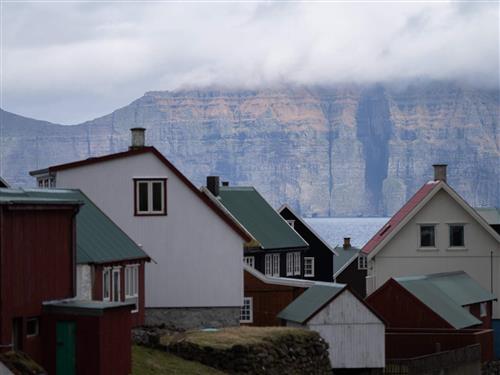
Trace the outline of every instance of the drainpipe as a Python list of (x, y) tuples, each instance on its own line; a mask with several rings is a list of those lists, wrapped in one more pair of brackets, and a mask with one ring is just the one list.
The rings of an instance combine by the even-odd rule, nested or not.
[(493, 251), (490, 251), (490, 283), (491, 293), (493, 293)]

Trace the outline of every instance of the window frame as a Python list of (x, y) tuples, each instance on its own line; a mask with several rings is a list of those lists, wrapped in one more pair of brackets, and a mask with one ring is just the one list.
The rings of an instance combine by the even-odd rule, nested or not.
[[(39, 335), (40, 330), (39, 325), (40, 325), (40, 321), (38, 317), (31, 317), (26, 320), (26, 337), (35, 337)], [(34, 321), (35, 323), (35, 333), (31, 333), (30, 335), (28, 328), (30, 322), (31, 322)]]
[(280, 254), (278, 253), (274, 253), (276, 254), (272, 254), (272, 260), (273, 258), (272, 265), (272, 276), (275, 277), (279, 277), (280, 275)]
[(280, 275), (280, 254), (278, 253), (273, 253), (269, 254), (265, 254), (265, 268), (264, 272), (265, 276), (274, 277), (279, 277)]
[(294, 270), (294, 253), (290, 252), (287, 252), (286, 255), (286, 275), (289, 276), (293, 276)]
[[(437, 235), (436, 237), (437, 232), (436, 227), (437, 229), (437, 224), (433, 223), (421, 223), (423, 224), (419, 224), (419, 249), (428, 250), (428, 249), (433, 250), (437, 249)], [(433, 229), (433, 245), (422, 245), (422, 228), (424, 227), (432, 227)]]
[[(122, 300), (121, 287), (121, 266), (117, 266), (119, 267), (112, 267), (111, 272), (111, 282), (110, 297), (110, 301), (117, 302), (121, 302)], [(114, 299), (114, 295), (115, 285), (117, 285), (118, 296), (118, 300), (117, 301)], [(119, 283), (115, 284), (114, 280), (114, 274), (118, 274), (118, 282)]]
[[(315, 258), (313, 257), (304, 257), (304, 277), (315, 277)], [(310, 273), (308, 270), (308, 266), (310, 266)]]
[[(111, 301), (111, 272), (112, 268), (110, 267), (104, 267), (102, 271), (102, 300), (105, 301)], [(108, 288), (108, 294), (106, 298), (106, 295), (106, 284)], [(108, 275), (108, 279), (106, 283), (106, 274)]]
[[(133, 313), (137, 313), (139, 309), (139, 288), (140, 264), (130, 264), (125, 266), (124, 274), (125, 296), (125, 300), (136, 300), (135, 307), (131, 312)], [(132, 288), (132, 294), (129, 293)]]
[(244, 256), (244, 258), (243, 260), (245, 264), (252, 268), (255, 268), (255, 256)]
[[(448, 247), (451, 249), (464, 249), (465, 247), (465, 224), (463, 223), (449, 223), (448, 226)], [(451, 231), (452, 227), (461, 227), (462, 229), (462, 244), (460, 245), (456, 245), (452, 244), (452, 233)]]
[[(243, 300), (243, 304), (240, 310), (240, 323), (253, 323), (253, 297), (244, 297)], [(244, 315), (246, 316), (245, 312), (247, 312), (247, 307), (248, 309), (248, 319), (242, 319)], [(246, 302), (250, 302), (247, 305)]]
[[(154, 177), (148, 178), (136, 177), (133, 178), (134, 192), (134, 216), (166, 216), (168, 212), (167, 207), (167, 188), (168, 178), (164, 177)], [(162, 211), (152, 211), (153, 201), (153, 183), (161, 181), (163, 190), (161, 197), (162, 197)], [(139, 183), (147, 183), (148, 189), (148, 211), (139, 211)]]
[(487, 302), (484, 302), (480, 303), (480, 309), (479, 307), (480, 313), (480, 317), (483, 318), (488, 316), (488, 311)]
[(358, 255), (358, 260), (357, 258), (358, 264), (358, 270), (367, 270), (368, 268), (368, 261), (367, 257), (362, 255)]
[(299, 252), (294, 252), (293, 255), (293, 263), (294, 265), (293, 270), (293, 274), (296, 275), (301, 275), (301, 253)]

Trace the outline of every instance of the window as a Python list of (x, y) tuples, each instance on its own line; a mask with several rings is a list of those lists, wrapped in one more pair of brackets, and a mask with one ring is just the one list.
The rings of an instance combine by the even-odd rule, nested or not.
[(289, 225), (293, 228), (294, 228), (295, 222), (295, 220), (286, 220)]
[(126, 266), (125, 271), (125, 296), (126, 300), (135, 303), (135, 307), (131, 312), (138, 312), (139, 280), (139, 265), (138, 264), (134, 265), (130, 265)]
[(252, 323), (253, 321), (253, 298), (251, 297), (244, 297), (243, 304), (241, 308), (240, 315), (240, 322), (243, 323)]
[(304, 257), (304, 276), (307, 277), (314, 277), (315, 275), (315, 258), (313, 257)]
[(113, 268), (112, 271), (111, 299), (113, 301), (121, 301), (120, 288), (120, 268)]
[(110, 288), (111, 280), (111, 269), (109, 268), (104, 268), (103, 271), (103, 300), (105, 301), (109, 301), (110, 299), (110, 294), (111, 286)]
[(486, 317), (487, 315), (487, 304), (488, 303), (484, 302), (480, 304), (480, 317)]
[(360, 255), (359, 257), (358, 255), (358, 270), (367, 270), (368, 266), (367, 257), (365, 256)]
[(50, 188), (55, 187), (55, 179), (52, 175), (51, 177), (42, 177), (37, 179), (39, 189), (40, 188)]
[(245, 256), (244, 259), (244, 263), (253, 268), (255, 268), (255, 257), (253, 256)]
[(265, 275), (268, 276), (280, 276), (280, 254), (266, 254), (265, 257)]
[(449, 246), (452, 247), (464, 247), (464, 225), (458, 224), (454, 224), (449, 226)]
[(29, 337), (33, 336), (37, 336), (39, 333), (39, 319), (37, 318), (29, 318), (27, 320), (26, 335)]
[(294, 255), (294, 275), (300, 275), (301, 273), (301, 255), (299, 252), (295, 252)]
[(286, 256), (286, 274), (287, 276), (291, 276), (293, 275), (294, 267), (294, 253), (287, 253)]
[(166, 179), (134, 179), (135, 183), (135, 215), (166, 215)]
[(435, 225), (421, 225), (420, 228), (420, 247), (435, 247)]

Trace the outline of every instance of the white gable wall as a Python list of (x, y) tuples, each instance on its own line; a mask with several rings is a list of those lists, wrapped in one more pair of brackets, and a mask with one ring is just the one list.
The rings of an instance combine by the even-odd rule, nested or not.
[[(242, 305), (243, 293), (243, 273), (242, 269), (243, 239), (214, 212), (169, 169), (152, 154), (147, 153), (121, 158), (57, 172), (56, 185), (61, 188), (79, 188), (118, 225), (153, 258), (154, 262), (146, 264), (146, 307), (233, 307)], [(133, 179), (142, 177), (155, 178), (167, 178), (167, 216), (134, 216), (134, 190)]]
[[(490, 234), (444, 190), (440, 190), (380, 251), (372, 260), (368, 274), (374, 277), (375, 290), (392, 277), (406, 276), (463, 270), (489, 291), (491, 282), (491, 265), (493, 265), (493, 291), (497, 297), (500, 297), (500, 280), (498, 276), (500, 269), (500, 245), (494, 237)], [(419, 249), (420, 233), (420, 224), (436, 224), (436, 249), (432, 250)], [(465, 223), (464, 231), (465, 249), (461, 250), (454, 250), (449, 248), (449, 225), (453, 223)], [(500, 318), (500, 311), (498, 302), (494, 302), (493, 317)], [(493, 251), (493, 261), (490, 255)], [(370, 294), (374, 290), (367, 290)]]
[(385, 327), (378, 317), (374, 314), (362, 303), (348, 291), (344, 291), (310, 320), (307, 324), (308, 328), (317, 332), (328, 342), (330, 359), (333, 368), (385, 368)]

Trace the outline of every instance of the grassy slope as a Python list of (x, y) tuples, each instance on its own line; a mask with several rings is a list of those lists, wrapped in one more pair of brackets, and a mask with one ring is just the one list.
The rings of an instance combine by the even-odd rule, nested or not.
[(158, 375), (162, 374), (181, 375), (226, 375), (224, 373), (196, 362), (184, 360), (172, 354), (152, 349), (134, 345), (132, 348), (133, 366), (132, 371), (133, 375)]

